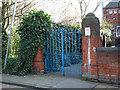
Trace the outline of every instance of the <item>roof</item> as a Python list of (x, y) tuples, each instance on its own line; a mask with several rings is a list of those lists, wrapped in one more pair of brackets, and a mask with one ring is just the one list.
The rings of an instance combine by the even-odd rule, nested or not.
[(103, 8), (115, 8), (120, 7), (120, 0), (112, 0), (112, 1), (108, 3), (110, 4), (108, 4)]

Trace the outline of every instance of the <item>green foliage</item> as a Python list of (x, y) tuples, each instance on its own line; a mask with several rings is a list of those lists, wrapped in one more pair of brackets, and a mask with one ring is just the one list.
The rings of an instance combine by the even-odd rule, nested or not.
[[(39, 46), (43, 53), (43, 55), (45, 55), (44, 50), (44, 45), (46, 45), (46, 34), (53, 29), (55, 30), (58, 29), (63, 29), (68, 31), (72, 30), (74, 31), (75, 29), (79, 31), (80, 27), (75, 25), (64, 25), (53, 23), (51, 23), (50, 19), (50, 15), (46, 14), (42, 11), (36, 11), (32, 10), (32, 11), (27, 14), (28, 15), (23, 15), (22, 19), (17, 31), (15, 31), (15, 33), (17, 32), (19, 33), (14, 35), (13, 34), (12, 39), (14, 39), (14, 45), (11, 45), (10, 48), (15, 48), (17, 52), (18, 47), (19, 45), (18, 58), (15, 53), (15, 57), (11, 57), (9, 59), (7, 63), (7, 65), (6, 70), (3, 71), (10, 74), (19, 75), (26, 75), (32, 72), (32, 62), (34, 59), (36, 55), (37, 49), (38, 51), (38, 46)], [(13, 54), (11, 55), (13, 56)], [(71, 39), (72, 41), (72, 38)]]
[(10, 41), (9, 52), (11, 55), (17, 55), (18, 53), (19, 46), (20, 38), (20, 37), (17, 31), (16, 32), (17, 28), (14, 26), (12, 30), (11, 39)]
[[(18, 59), (17, 58), (13, 58), (12, 57), (8, 58), (6, 66), (6, 69), (2, 71), (5, 73), (10, 74), (14, 74), (12, 75), (18, 74), (19, 75), (17, 72), (18, 70), (16, 66), (16, 64), (17, 66), (19, 62), (20, 63)], [(4, 62), (2, 62), (2, 69), (4, 65)]]
[(6, 53), (7, 47), (8, 35), (5, 33), (7, 32), (2, 29), (2, 61), (4, 61)]
[(76, 24), (70, 25), (63, 25), (59, 23), (55, 24), (57, 23), (52, 23), (52, 29), (64, 29), (68, 31), (69, 30), (74, 29), (72, 30), (77, 29), (81, 29), (79, 25), (74, 25)]
[(107, 22), (106, 19), (107, 18), (104, 18), (101, 25), (101, 35), (104, 35), (106, 37), (106, 41), (107, 43), (111, 43), (112, 39), (112, 37), (111, 30), (110, 30), (113, 25)]
[(113, 25), (107, 22), (106, 22), (105, 18), (102, 22), (101, 27), (101, 29), (110, 29), (112, 26)]
[[(7, 69), (3, 70), (3, 72), (11, 74), (15, 74), (15, 70), (17, 73), (17, 68), (16, 67), (18, 64), (17, 58), (17, 54), (19, 46), (19, 42), (20, 40), (19, 36), (16, 31), (16, 27), (15, 30), (13, 27), (13, 30), (12, 28), (13, 32), (11, 36), (10, 44), (9, 49), (9, 54), (7, 62), (6, 68)], [(3, 32), (6, 34), (3, 34), (2, 39), (2, 69), (4, 67), (5, 57), (6, 56), (7, 44), (8, 36), (6, 32)]]
[(46, 14), (42, 11), (36, 11), (32, 10), (28, 15), (24, 15), (22, 18), (22, 22), (21, 22), (19, 27), (18, 27), (20, 38), (20, 42), (19, 53), (18, 58), (20, 61), (21, 62), (19, 67), (18, 70), (19, 74), (21, 75), (25, 75), (31, 72), (32, 70), (32, 61), (34, 60), (36, 53), (38, 49), (37, 50), (38, 45), (41, 49), (43, 53), (44, 51), (44, 45), (46, 41), (46, 40), (45, 36), (47, 31), (50, 30), (51, 26), (50, 15)]
[[(27, 14), (28, 15), (23, 15), (22, 20), (22, 21), (19, 26), (17, 31), (19, 35), (15, 34), (15, 35), (12, 36), (12, 39), (14, 39), (14, 42), (12, 43), (16, 43), (12, 46), (12, 44), (10, 48), (13, 48), (14, 45), (14, 48), (18, 48), (19, 45), (18, 58), (16, 56), (14, 57), (9, 58), (9, 60), (8, 60), (6, 69), (2, 71), (10, 74), (18, 75), (22, 75), (20, 76), (26, 75), (32, 72), (32, 62), (34, 59), (36, 55), (37, 49), (38, 51), (38, 46), (40, 47), (43, 53), (44, 56), (44, 45), (46, 42), (46, 32), (51, 29), (51, 26), (50, 15), (46, 14), (42, 11), (36, 11), (32, 10), (32, 11)], [(20, 43), (19, 41), (19, 37), (20, 35)], [(18, 45), (15, 45), (16, 44)], [(3, 63), (4, 65), (4, 62)]]

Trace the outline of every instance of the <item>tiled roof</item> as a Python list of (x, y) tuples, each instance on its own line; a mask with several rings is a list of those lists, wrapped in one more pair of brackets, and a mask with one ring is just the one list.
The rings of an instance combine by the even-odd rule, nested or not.
[(113, 0), (103, 8), (113, 8), (120, 7), (120, 0), (116, 0), (116, 1)]

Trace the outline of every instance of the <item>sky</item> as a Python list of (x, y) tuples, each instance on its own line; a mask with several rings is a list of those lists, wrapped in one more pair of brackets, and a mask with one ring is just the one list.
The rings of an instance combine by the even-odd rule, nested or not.
[[(72, 2), (72, 6), (73, 6), (73, 8), (76, 8), (77, 10), (76, 11), (78, 16), (80, 15), (80, 12), (79, 11), (80, 11), (80, 7), (79, 6), (78, 0), (61, 0), (61, 1), (64, 1), (68, 3)], [(92, 12), (94, 9), (96, 7), (97, 3), (98, 0), (90, 0), (90, 4), (88, 8), (87, 13)], [(99, 18), (100, 22), (102, 18), (102, 2), (94, 14)], [(58, 1), (59, 2), (60, 0), (34, 0), (35, 2), (39, 2), (37, 3), (38, 5), (39, 6), (39, 4), (41, 3), (43, 8), (46, 8), (44, 6), (46, 6), (47, 3), (45, 3), (45, 1), (49, 1), (50, 2), (53, 3), (53, 1)], [(111, 0), (107, 0), (107, 2), (105, 2), (106, 0), (103, 0), (104, 4), (105, 7)], [(52, 9), (54, 6), (49, 6), (49, 9), (48, 9), (47, 10), (45, 9), (46, 12), (48, 13), (49, 12), (49, 10), (52, 10)], [(13, 0), (13, 1), (23, 1), (23, 0)], [(61, 4), (58, 4), (58, 6), (56, 8), (58, 8), (59, 6), (62, 5), (62, 3)], [(2, 1), (10, 1), (10, 0), (2, 0)], [(55, 15), (58, 15), (60, 17), (60, 13), (57, 14)], [(59, 18), (57, 17), (56, 20), (58, 20), (59, 21)], [(58, 12), (58, 9), (56, 9), (56, 12)], [(31, 0), (26, 0), (26, 1), (31, 1)], [(86, 0), (86, 1), (89, 1), (89, 0)], [(116, 1), (116, 0), (113, 0), (113, 1)], [(39, 7), (36, 8), (39, 9)], [(74, 13), (72, 13), (74, 15)], [(1, 1), (1, 0), (0, 0)], [(101, 0), (102, 1), (102, 0)], [(118, 1), (118, 0), (117, 0)], [(41, 6), (41, 5), (40, 5)]]
[[(59, 3), (57, 6), (56, 8), (60, 7), (61, 4), (62, 6), (62, 2), (60, 5), (60, 2), (59, 2), (60, 0), (37, 0), (35, 1), (38, 2), (39, 5), (39, 2), (43, 4), (43, 7), (41, 8), (44, 8), (45, 12), (49, 13), (50, 11), (50, 9), (51, 11), (54, 6), (49, 6), (49, 9), (46, 9), (45, 7), (47, 3), (44, 2), (47, 1), (48, 3), (48, 1), (52, 3), (51, 1), (54, 1), (52, 2), (56, 1), (57, 2), (58, 1)], [(78, 17), (80, 14), (80, 9), (78, 0), (61, 0), (62, 1), (64, 1), (68, 3), (72, 2), (72, 7), (78, 9), (76, 10)], [(97, 5), (98, 0), (90, 0), (90, 5), (89, 6), (87, 12), (87, 13), (92, 12), (93, 12), (93, 11)], [(100, 5), (94, 14), (98, 17), (101, 22), (102, 16), (102, 3)], [(104, 4), (105, 7), (111, 0), (107, 0), (107, 3), (106, 0), (103, 0)], [(59, 17), (56, 18), (55, 16), (57, 22), (57, 19), (59, 22)], [(58, 14), (55, 15), (58, 15), (59, 14), (60, 16), (59, 12), (57, 11), (55, 12), (58, 12)], [(74, 14), (74, 10), (73, 13), (71, 14)], [(89, 0), (85, 0), (88, 1), (89, 1)], [(101, 2), (103, 1), (101, 0)], [(116, 0), (114, 0), (114, 1), (115, 1)], [(56, 10), (57, 10), (58, 9), (56, 9)]]
[[(93, 11), (97, 5), (97, 1), (99, 0), (90, 0), (90, 4), (88, 8), (87, 13), (92, 12), (93, 12)], [(102, 0), (101, 1), (101, 3), (97, 10), (96, 10), (94, 14), (98, 17), (101, 22), (102, 16)], [(75, 5), (79, 10), (79, 3), (78, 5), (77, 0), (71, 0)], [(103, 5), (104, 7), (112, 0), (106, 0), (108, 1), (104, 0), (103, 1)], [(116, 0), (114, 0), (114, 1), (115, 1)]]

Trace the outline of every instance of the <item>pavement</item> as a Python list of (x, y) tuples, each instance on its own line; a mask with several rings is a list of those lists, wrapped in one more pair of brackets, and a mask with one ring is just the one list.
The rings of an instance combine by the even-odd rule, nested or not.
[(26, 88), (24, 87), (14, 85), (6, 84), (2, 84), (2, 88), (1, 86), (0, 89), (5, 88)]
[[(59, 74), (53, 73), (44, 74), (40, 75), (35, 75), (19, 76), (12, 75), (6, 74), (2, 74), (1, 72), (0, 77), (3, 77), (0, 80), (0, 82), (4, 83), (5, 85), (5, 83), (15, 85), (26, 87), (36, 88), (40, 89), (39, 88), (49, 89), (48, 88), (54, 89), (52, 88), (59, 88), (57, 89), (62, 88), (92, 88), (90, 89), (99, 88), (112, 88), (116, 89), (114, 88), (118, 89), (118, 87), (118, 86), (111, 84), (99, 83), (87, 81), (81, 80), (80, 78), (76, 78), (64, 76)], [(120, 90), (120, 87), (119, 89)]]

